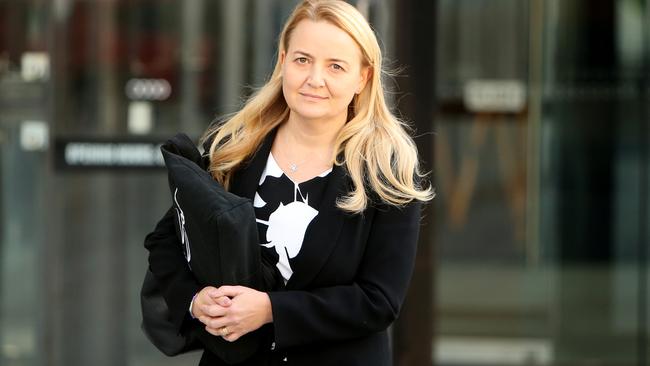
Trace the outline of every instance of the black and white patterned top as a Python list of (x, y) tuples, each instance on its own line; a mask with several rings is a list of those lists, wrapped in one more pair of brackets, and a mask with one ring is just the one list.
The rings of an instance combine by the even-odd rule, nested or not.
[(330, 169), (307, 181), (297, 184), (290, 179), (281, 169), (270, 152), (265, 168), (262, 174), (254, 200), (255, 213), (257, 220), (260, 240), (262, 247), (262, 256), (265, 261), (275, 263), (286, 284), (293, 274), (292, 265), (301, 260), (300, 255), (306, 230), (318, 214), (317, 208), (322, 198), (328, 175), (332, 171)]

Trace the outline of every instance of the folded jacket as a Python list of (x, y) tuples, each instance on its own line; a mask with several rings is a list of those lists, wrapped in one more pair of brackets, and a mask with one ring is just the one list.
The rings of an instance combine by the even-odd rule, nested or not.
[[(275, 268), (262, 263), (260, 255), (260, 246), (254, 210), (251, 200), (227, 192), (201, 165), (202, 161), (201, 155), (192, 141), (185, 134), (178, 134), (162, 145), (161, 149), (168, 172), (169, 185), (176, 214), (176, 231), (188, 264), (196, 279), (202, 286), (241, 285), (264, 291), (277, 289), (280, 276)], [(214, 353), (227, 363), (239, 363), (251, 356), (259, 348), (260, 340), (255, 332), (247, 334), (235, 342), (228, 342), (219, 337), (207, 333), (202, 325), (197, 324), (196, 330), (197, 336), (207, 349)]]

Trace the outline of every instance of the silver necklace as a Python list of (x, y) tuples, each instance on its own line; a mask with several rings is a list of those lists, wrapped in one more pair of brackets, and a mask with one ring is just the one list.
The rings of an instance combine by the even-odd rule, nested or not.
[(288, 163), (289, 170), (293, 173), (297, 172), (300, 166), (301, 166), (306, 163), (310, 160), (309, 157), (308, 158), (299, 163), (295, 163), (290, 161)]
[[(288, 166), (289, 170), (293, 173), (295, 173), (298, 171), (299, 167), (306, 163), (310, 160), (311, 155), (315, 155), (312, 152), (306, 159), (299, 163), (295, 163), (290, 161), (288, 162)], [(287, 134), (285, 137), (285, 143), (288, 149), (289, 146), (288, 137), (288, 135)], [(321, 156), (318, 156), (319, 160), (323, 160)], [(289, 158), (289, 154), (285, 154), (286, 157)]]

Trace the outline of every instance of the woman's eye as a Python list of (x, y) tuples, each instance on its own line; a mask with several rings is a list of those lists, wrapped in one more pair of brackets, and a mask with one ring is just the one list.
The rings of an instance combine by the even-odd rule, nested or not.
[(339, 71), (343, 71), (344, 70), (343, 67), (338, 64), (332, 64), (331, 67), (335, 70)]
[(308, 61), (309, 60), (305, 57), (300, 57), (296, 59), (296, 62), (300, 64), (306, 64)]

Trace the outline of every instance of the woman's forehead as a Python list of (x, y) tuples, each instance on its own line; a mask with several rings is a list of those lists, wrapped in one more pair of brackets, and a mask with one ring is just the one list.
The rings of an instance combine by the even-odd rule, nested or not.
[(331, 23), (323, 21), (316, 22), (309, 20), (302, 20), (294, 29), (290, 38), (287, 52), (290, 53), (300, 52), (308, 54), (313, 57), (328, 59), (340, 59), (352, 62), (361, 60), (361, 51), (359, 47), (352, 37), (346, 32)]

